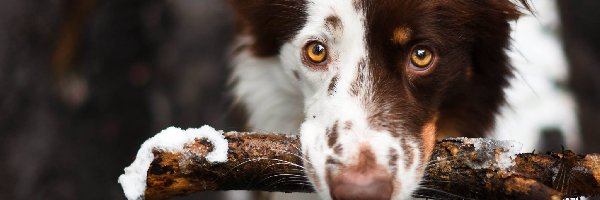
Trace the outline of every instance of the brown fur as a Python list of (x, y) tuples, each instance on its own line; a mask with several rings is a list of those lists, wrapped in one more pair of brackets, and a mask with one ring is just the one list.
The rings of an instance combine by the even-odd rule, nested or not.
[(328, 94), (330, 95), (334, 95), (339, 77), (337, 75), (333, 77), (329, 85), (328, 90)]
[(237, 31), (240, 33), (246, 33), (252, 35), (256, 40), (252, 47), (255, 56), (262, 57), (266, 57), (274, 55), (278, 53), (281, 45), (298, 31), (306, 21), (306, 0), (230, 0), (236, 14)]
[(340, 20), (337, 16), (329, 16), (329, 17), (325, 19), (325, 23), (328, 29), (328, 31), (332, 33), (332, 35), (337, 36), (336, 38), (340, 36), (343, 30), (342, 22)]
[(396, 165), (397, 165), (397, 160), (398, 162), (399, 156), (397, 150), (396, 150), (392, 148), (389, 151), (389, 159), (388, 164), (392, 170), (391, 171), (392, 176), (395, 176), (398, 169)]
[[(357, 8), (364, 10), (367, 16), (367, 45), (370, 57), (367, 65), (376, 84), (374, 91), (374, 106), (369, 106), (374, 126), (388, 129), (391, 133), (406, 130), (413, 134), (419, 134), (427, 121), (436, 113), (440, 113), (437, 125), (438, 129), (461, 133), (463, 136), (480, 137), (493, 127), (495, 114), (504, 102), (503, 88), (508, 85), (508, 79), (512, 74), (508, 59), (504, 51), (508, 48), (510, 28), (508, 21), (516, 19), (520, 14), (512, 2), (492, 0), (428, 1), (407, 0), (403, 1), (365, 1)], [(425, 75), (416, 74), (408, 67), (410, 50), (414, 45), (423, 45), (433, 48), (437, 57), (431, 68), (432, 73)], [(388, 41), (395, 35), (397, 27), (411, 26), (411, 40), (404, 45)]]
[(423, 143), (423, 150), (421, 159), (421, 163), (423, 163), (423, 165), (419, 166), (422, 168), (426, 166), (425, 164), (429, 159), (430, 158), (434, 148), (436, 138), (436, 134), (437, 130), (436, 125), (438, 118), (435, 114), (434, 118), (427, 123), (422, 127), (421, 136)]
[(331, 128), (326, 131), (327, 133), (328, 138), (328, 142), (327, 143), (329, 147), (333, 147), (337, 142), (338, 136), (338, 123), (336, 122)]
[(409, 43), (412, 34), (412, 30), (408, 27), (404, 26), (399, 26), (393, 33), (392, 41), (399, 45), (405, 45), (408, 41)]

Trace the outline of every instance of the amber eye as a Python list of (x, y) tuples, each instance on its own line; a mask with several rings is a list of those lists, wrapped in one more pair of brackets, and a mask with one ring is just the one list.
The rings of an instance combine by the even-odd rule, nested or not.
[(324, 44), (321, 43), (316, 41), (314, 41), (307, 44), (304, 51), (305, 51), (305, 58), (313, 64), (321, 64), (327, 60), (327, 58), (328, 54), (327, 49)]
[(431, 64), (433, 62), (434, 56), (432, 51), (425, 47), (417, 47), (413, 49), (411, 53), (410, 58), (412, 65), (421, 70), (424, 70), (428, 68)]

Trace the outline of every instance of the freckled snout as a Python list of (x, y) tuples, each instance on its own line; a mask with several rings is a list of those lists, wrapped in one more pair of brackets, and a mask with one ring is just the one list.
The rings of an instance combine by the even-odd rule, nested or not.
[(330, 184), (331, 188), (330, 192), (333, 199), (336, 200), (390, 200), (393, 191), (392, 178), (385, 170), (377, 170), (375, 171), (366, 171), (368, 172), (353, 171), (343, 172), (333, 178)]

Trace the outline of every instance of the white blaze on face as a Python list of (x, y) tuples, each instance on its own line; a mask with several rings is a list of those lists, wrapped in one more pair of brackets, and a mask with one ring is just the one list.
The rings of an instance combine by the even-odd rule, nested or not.
[[(299, 84), (304, 97), (305, 120), (300, 129), (303, 153), (308, 157), (307, 168), (314, 168), (314, 174), (308, 173), (320, 196), (326, 199), (331, 198), (328, 184), (327, 169), (329, 168), (334, 175), (338, 173), (337, 165), (326, 163), (328, 159), (337, 161), (343, 164), (351, 165), (357, 162), (361, 146), (368, 147), (375, 155), (375, 161), (377, 165), (386, 168), (393, 178), (393, 199), (400, 199), (407, 198), (416, 188), (421, 175), (417, 168), (421, 157), (417, 142), (405, 140), (405, 145), (401, 145), (401, 138), (394, 138), (387, 130), (377, 130), (370, 126), (368, 109), (370, 97), (373, 85), (367, 67), (360, 72), (358, 66), (361, 61), (368, 67), (368, 54), (366, 43), (365, 15), (362, 11), (355, 8), (352, 0), (342, 1), (314, 0), (308, 2), (307, 23), (291, 41), (283, 45), (281, 49), (280, 59), (285, 70), (292, 72), (297, 71), (300, 76)], [(330, 61), (324, 70), (317, 70), (306, 65), (303, 61), (303, 54), (304, 46), (311, 41), (319, 41), (326, 45)], [(351, 87), (361, 72), (366, 77), (359, 90), (358, 95), (352, 94)], [(339, 19), (338, 29), (333, 30), (326, 22), (331, 16)], [(398, 159), (393, 159), (394, 163), (390, 163), (391, 152), (396, 152)], [(330, 138), (331, 131), (336, 128), (335, 140)], [(402, 146), (411, 148), (411, 155), (407, 155), (406, 150)], [(334, 88), (330, 86), (335, 78)], [(290, 79), (295, 75), (289, 73)], [(342, 148), (335, 150), (336, 145)], [(331, 146), (331, 140), (336, 143)]]

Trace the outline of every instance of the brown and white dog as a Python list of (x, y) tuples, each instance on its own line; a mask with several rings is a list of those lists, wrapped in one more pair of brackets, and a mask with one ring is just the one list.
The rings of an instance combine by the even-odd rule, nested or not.
[(236, 14), (238, 35), (233, 54), (232, 91), (238, 104), (244, 108), (248, 120), (246, 125), (253, 130), (300, 134), (307, 176), (322, 199), (407, 199), (418, 188), (437, 137), (444, 136), (480, 137), (494, 126), (495, 115), (505, 100), (503, 90), (512, 74), (511, 67), (505, 51), (509, 47), (510, 21), (519, 18), (518, 6), (529, 7), (525, 1), (514, 2), (507, 0), (231, 0)]

